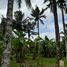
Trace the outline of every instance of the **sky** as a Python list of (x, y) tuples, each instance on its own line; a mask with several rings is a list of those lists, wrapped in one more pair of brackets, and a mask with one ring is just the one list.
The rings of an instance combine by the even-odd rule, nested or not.
[[(46, 9), (48, 10), (44, 12), (44, 15), (46, 15), (46, 17), (47, 18), (43, 19), (44, 25), (40, 24), (40, 35), (43, 39), (47, 34), (48, 38), (53, 39), (51, 38), (55, 39), (55, 34), (54, 21), (53, 15), (50, 11), (50, 9)], [(7, 1), (9, 0), (0, 0), (0, 21), (1, 23), (2, 14), (5, 18), (6, 17), (7, 9)], [(42, 8), (46, 8), (46, 5), (49, 3), (43, 4), (43, 0), (38, 0), (34, 1), (36, 0), (31, 0), (32, 4), (32, 7), (35, 8), (36, 4), (40, 9), (41, 11)], [(26, 6), (24, 0), (22, 3), (21, 11), (25, 13), (25, 17), (30, 16), (31, 10), (29, 9), (28, 11), (28, 8)], [(59, 28), (60, 32), (63, 31), (62, 18), (61, 14), (62, 16), (60, 9), (58, 7), (58, 12), (57, 10), (58, 16)], [(17, 9), (18, 11), (18, 7), (15, 1), (14, 4), (14, 13)], [(65, 14), (65, 23), (67, 23), (67, 14)], [(34, 30), (37, 31), (37, 30), (38, 29)], [(34, 38), (36, 37), (35, 35)]]

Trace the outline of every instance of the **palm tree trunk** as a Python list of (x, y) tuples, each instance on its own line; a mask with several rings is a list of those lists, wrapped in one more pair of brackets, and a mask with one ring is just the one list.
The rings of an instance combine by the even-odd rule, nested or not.
[(66, 47), (66, 60), (67, 58), (67, 44), (65, 36), (66, 36), (65, 25), (64, 14), (63, 9), (63, 5), (61, 9), (62, 15), (62, 20), (63, 24), (64, 36), (64, 43)]
[(9, 67), (10, 59), (11, 46), (11, 42), (12, 30), (12, 22), (13, 10), (13, 1), (15, 0), (8, 0), (8, 4), (7, 7), (8, 5), (7, 14), (7, 18), (5, 31), (4, 38), (3, 51), (2, 63), (1, 67)]
[(40, 35), (39, 32), (39, 20), (37, 24), (38, 28), (38, 37)]
[(60, 37), (59, 30), (58, 21), (57, 8), (56, 4), (56, 0), (53, 0), (53, 10), (54, 20), (55, 24), (54, 22), (55, 26), (55, 30), (56, 40), (56, 55), (57, 59), (56, 57), (57, 61), (56, 62), (57, 66), (55, 67), (61, 67), (59, 66), (60, 54)]

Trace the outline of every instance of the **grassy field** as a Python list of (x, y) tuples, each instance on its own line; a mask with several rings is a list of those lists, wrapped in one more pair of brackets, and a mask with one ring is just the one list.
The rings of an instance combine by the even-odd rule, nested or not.
[[(31, 58), (26, 59), (25, 63), (23, 64), (26, 65), (26, 67), (55, 67), (55, 65), (56, 59), (54, 58), (44, 58), (40, 57), (35, 60), (31, 60), (33, 59)], [(11, 61), (10, 67), (19, 67), (20, 64), (16, 63), (15, 61)], [(63, 67), (67, 67), (67, 60), (65, 59), (63, 59), (65, 63), (65, 66)]]

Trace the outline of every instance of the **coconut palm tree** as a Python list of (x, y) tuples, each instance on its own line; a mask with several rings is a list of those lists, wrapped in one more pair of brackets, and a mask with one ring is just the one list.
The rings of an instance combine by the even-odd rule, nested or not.
[[(56, 2), (59, 8), (61, 9), (61, 13), (62, 13), (63, 30), (64, 30), (64, 35), (65, 35), (66, 31), (65, 31), (65, 20), (64, 20), (64, 11), (66, 9), (66, 1), (65, 0), (59, 0)], [(48, 9), (51, 6), (51, 1), (50, 4), (45, 8)], [(66, 53), (67, 53), (67, 47), (66, 47)], [(47, 2), (47, 0), (45, 0), (44, 2)], [(66, 42), (64, 42), (66, 44)], [(52, 6), (51, 9), (52, 9)], [(49, 0), (48, 0), (49, 1)], [(67, 54), (66, 55), (67, 55)]]
[[(66, 36), (66, 31), (65, 30), (64, 10), (66, 5), (66, 1), (65, 0), (58, 0), (58, 5), (60, 8), (61, 9), (61, 13), (62, 13), (63, 32), (64, 31), (64, 36)], [(67, 45), (66, 45), (66, 40), (64, 39), (65, 42), (64, 43), (66, 45), (66, 58), (67, 58)], [(64, 38), (65, 38), (65, 37)]]
[[(53, 12), (54, 18), (55, 32), (56, 38), (56, 50), (57, 60), (56, 64), (57, 62), (57, 67), (61, 67), (59, 66), (60, 54), (60, 39), (59, 28), (58, 21), (57, 8), (56, 0), (49, 0), (47, 0), (51, 2), (50, 3), (51, 11)], [(44, 0), (46, 1), (48, 1), (46, 0)]]
[(52, 11), (54, 16), (54, 20), (55, 28), (56, 40), (56, 50), (57, 60), (56, 64), (57, 62), (57, 67), (61, 67), (59, 66), (60, 54), (60, 36), (59, 31), (58, 20), (57, 9), (56, 0), (51, 0), (52, 5), (51, 8), (52, 6)]
[(37, 5), (35, 9), (32, 9), (32, 13), (31, 16), (34, 17), (35, 21), (37, 25), (38, 31), (38, 37), (39, 35), (39, 23), (41, 22), (43, 25), (44, 23), (42, 19), (42, 18), (46, 18), (46, 16), (42, 14), (44, 14), (44, 9), (41, 10), (41, 12), (38, 6)]
[(2, 63), (1, 67), (8, 67), (9, 66), (10, 58), (11, 46), (11, 39), (12, 27), (12, 23), (13, 11), (13, 1), (15, 0), (8, 0), (8, 4), (7, 7), (8, 5), (7, 12), (7, 20), (5, 29), (4, 38), (3, 53), (2, 62)]
[[(13, 6), (14, 0), (8, 0), (8, 3), (7, 8), (8, 6), (7, 11), (7, 18), (5, 31), (4, 35), (4, 39), (3, 52), (2, 62), (1, 67), (9, 67), (10, 59), (11, 46), (11, 42), (12, 30), (12, 24), (13, 12)], [(27, 6), (28, 4), (28, 8), (31, 4), (30, 0), (25, 0), (26, 4)], [(20, 6), (21, 1), (22, 0), (17, 0)]]

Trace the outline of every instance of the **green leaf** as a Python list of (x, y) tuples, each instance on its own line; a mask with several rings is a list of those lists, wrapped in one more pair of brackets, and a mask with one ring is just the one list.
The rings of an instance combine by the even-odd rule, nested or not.
[(43, 20), (39, 19), (42, 24), (44, 24)]

